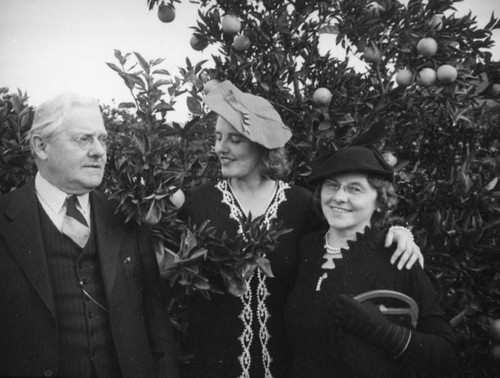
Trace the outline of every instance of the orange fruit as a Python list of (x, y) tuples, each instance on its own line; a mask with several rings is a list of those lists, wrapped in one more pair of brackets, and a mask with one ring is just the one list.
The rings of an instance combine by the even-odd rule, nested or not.
[(458, 77), (458, 73), (455, 67), (451, 65), (447, 64), (438, 67), (437, 72), (437, 78), (441, 83), (446, 84), (450, 84), (454, 82), (457, 78)]
[(372, 63), (377, 63), (381, 60), (381, 55), (379, 49), (373, 46), (369, 46), (364, 50), (363, 57), (365, 61)]
[(374, 18), (378, 18), (379, 17), (381, 12), (385, 11), (385, 8), (377, 2), (374, 1), (370, 3), (364, 8), (363, 12), (366, 16), (370, 16)]
[(332, 93), (327, 88), (321, 87), (317, 89), (316, 89), (314, 93), (313, 92), (312, 101), (316, 104), (322, 106), (328, 106), (331, 101), (332, 97)]
[(398, 85), (406, 87), (410, 85), (412, 85), (411, 84), (413, 80), (413, 72), (407, 69), (400, 69), (396, 75), (396, 81)]
[(426, 57), (430, 57), (436, 54), (438, 49), (438, 45), (435, 39), (430, 37), (428, 38), (423, 38), (418, 42), (417, 47), (417, 51), (421, 54)]
[(433, 15), (433, 16), (427, 19), (427, 24), (431, 26), (434, 29), (438, 31), (442, 29), (443, 25), (443, 23), (442, 16), (438, 15)]
[(393, 153), (389, 152), (384, 152), (382, 155), (385, 160), (390, 167), (392, 168), (396, 166), (398, 162), (398, 160), (396, 156)]
[(230, 14), (227, 14), (222, 18), (221, 23), (222, 29), (224, 33), (231, 34), (237, 34), (241, 29), (241, 23), (239, 19), (235, 16)]
[(203, 41), (200, 40), (196, 35), (192, 35), (190, 42), (191, 47), (196, 51), (200, 51), (204, 49), (207, 45), (207, 43)]
[(238, 35), (234, 40), (232, 45), (235, 50), (239, 52), (243, 52), (249, 49), (251, 45), (251, 43), (248, 37), (244, 35)]
[[(185, 196), (184, 192), (180, 189), (177, 189), (176, 191), (172, 193), (169, 197), (170, 202), (173, 204), (176, 209), (180, 209), (183, 205), (185, 202)], [(170, 187), (170, 189), (175, 189), (174, 187)]]
[(175, 18), (175, 10), (173, 6), (171, 5), (166, 5), (163, 3), (159, 5), (158, 12), (158, 17), (162, 22), (167, 23), (172, 22)]
[(425, 68), (420, 71), (419, 71), (417, 80), (418, 84), (424, 87), (428, 87), (432, 85), (436, 82), (437, 78), (437, 75), (435, 70), (431, 68)]
[(210, 80), (210, 76), (209, 75), (206, 71), (202, 71), (199, 75), (199, 79), (204, 83), (208, 82)]
[(500, 85), (499, 83), (495, 83), (491, 86), (490, 91), (490, 93), (492, 97), (496, 97), (500, 95)]

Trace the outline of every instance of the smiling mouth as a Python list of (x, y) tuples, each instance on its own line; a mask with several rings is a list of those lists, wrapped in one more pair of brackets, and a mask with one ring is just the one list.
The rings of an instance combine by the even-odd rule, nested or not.
[(219, 158), (221, 162), (221, 163), (226, 164), (230, 163), (236, 160), (225, 157), (219, 157)]
[(333, 212), (344, 213), (348, 213), (352, 212), (352, 210), (336, 207), (330, 207), (330, 210)]

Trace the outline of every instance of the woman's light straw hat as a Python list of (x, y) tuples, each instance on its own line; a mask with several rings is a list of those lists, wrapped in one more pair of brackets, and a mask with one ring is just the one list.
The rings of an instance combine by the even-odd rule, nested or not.
[(239, 132), (250, 140), (269, 149), (274, 149), (283, 147), (292, 135), (291, 131), (282, 121), (281, 117), (268, 100), (258, 96), (243, 92), (240, 90), (229, 81), (223, 81), (215, 84), (205, 96), (204, 100), (207, 106), (225, 120)]

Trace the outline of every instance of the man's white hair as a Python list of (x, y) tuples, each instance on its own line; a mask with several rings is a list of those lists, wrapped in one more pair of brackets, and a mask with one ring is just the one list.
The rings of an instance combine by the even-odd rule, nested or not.
[(99, 107), (98, 103), (96, 99), (79, 95), (68, 91), (42, 103), (36, 108), (32, 126), (27, 136), (32, 150), (34, 152), (34, 137), (48, 138), (49, 137), (64, 127), (71, 109), (75, 107)]

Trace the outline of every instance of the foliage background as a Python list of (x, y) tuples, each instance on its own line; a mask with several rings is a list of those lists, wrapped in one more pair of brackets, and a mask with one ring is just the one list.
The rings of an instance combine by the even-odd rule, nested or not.
[[(426, 258), (426, 265), (440, 277), (445, 293), (444, 303), (447, 315), (453, 322), (460, 341), (461, 375), (465, 377), (486, 377), (498, 375), (499, 371), (489, 352), (489, 327), (492, 319), (500, 317), (500, 158), (500, 113), (495, 84), (500, 84), (500, 63), (492, 61), (488, 49), (492, 44), (489, 31), (500, 26), (494, 16), (485, 27), (479, 29), (472, 14), (457, 19), (451, 12), (454, 1), (410, 1), (406, 7), (394, 0), (366, 1), (219, 1), (200, 0), (199, 22), (192, 30), (202, 44), (216, 46), (218, 51), (209, 62), (187, 62), (181, 71), (182, 77), (174, 77), (161, 67), (162, 59), (146, 59), (139, 53), (115, 52), (116, 62), (108, 64), (123, 80), (131, 94), (131, 101), (114, 108), (103, 105), (102, 112), (112, 139), (103, 189), (120, 201), (120, 209), (133, 221), (150, 225), (156, 237), (156, 249), (162, 265), (171, 255), (167, 249), (178, 250), (183, 226), (175, 218), (177, 207), (171, 196), (181, 187), (187, 194), (193, 186), (218, 177), (218, 166), (212, 150), (213, 114), (207, 113), (202, 103), (202, 90), (209, 90), (210, 79), (230, 80), (243, 90), (264, 96), (272, 102), (293, 131), (293, 138), (287, 149), (294, 168), (290, 180), (306, 187), (312, 161), (323, 151), (345, 145), (363, 133), (370, 138), (381, 136), (380, 147), (393, 153), (399, 159), (396, 168), (401, 197), (397, 214), (409, 222)], [(35, 171), (24, 137), (31, 124), (33, 112), (25, 93), (11, 93), (4, 87), (0, 92), (0, 127), (2, 138), (0, 149), (0, 189), (3, 194), (23, 184)], [(339, 43), (350, 53), (361, 56), (367, 46), (375, 46), (382, 53), (379, 62), (367, 63), (367, 72), (358, 72), (344, 61), (318, 54), (318, 41), (321, 33), (334, 33)], [(435, 69), (443, 64), (451, 64), (458, 69), (458, 78), (451, 84), (422, 87), (414, 82), (408, 87), (398, 86), (393, 79), (398, 69), (407, 68), (415, 72), (427, 67)], [(224, 13), (232, 13), (242, 21), (242, 31), (252, 43), (247, 51), (237, 51), (232, 44), (235, 37), (222, 32), (220, 22)], [(191, 116), (183, 125), (167, 120), (178, 99), (186, 97)], [(438, 53), (430, 58), (418, 54), (415, 45), (422, 37), (434, 37), (438, 43)], [(328, 88), (333, 96), (328, 106), (319, 106), (312, 101), (314, 90), (320, 87)], [(432, 27), (427, 21), (432, 15), (444, 15), (442, 28)], [(154, 10), (160, 1), (148, 0), (149, 7)]]

